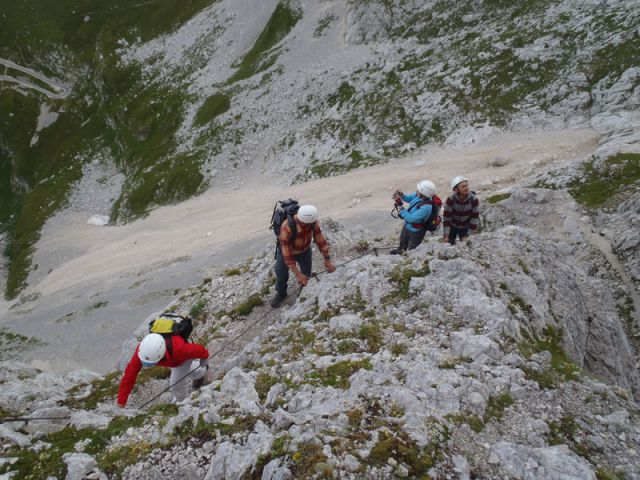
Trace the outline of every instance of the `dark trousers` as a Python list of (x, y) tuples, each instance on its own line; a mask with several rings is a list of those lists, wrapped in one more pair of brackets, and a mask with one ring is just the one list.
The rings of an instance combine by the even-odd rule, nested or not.
[(422, 229), (417, 232), (413, 232), (408, 230), (406, 223), (403, 227), (400, 237), (400, 241), (399, 250), (403, 251), (408, 250), (414, 249), (421, 244), (426, 234), (426, 229)]
[[(276, 262), (274, 270), (276, 277), (276, 290), (278, 293), (285, 294), (287, 293), (287, 285), (289, 277), (289, 268), (284, 261), (280, 248), (278, 246), (276, 257)], [(301, 272), (308, 277), (312, 274), (312, 252), (311, 248), (309, 248), (300, 254), (293, 256)]]
[(454, 245), (456, 241), (456, 237), (462, 240), (462, 238), (468, 236), (468, 228), (461, 229), (452, 227), (450, 229), (448, 240), (451, 245)]

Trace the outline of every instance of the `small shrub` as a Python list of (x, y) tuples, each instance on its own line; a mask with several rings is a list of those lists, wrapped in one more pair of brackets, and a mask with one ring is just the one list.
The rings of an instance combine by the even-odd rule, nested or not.
[(495, 204), (511, 197), (511, 193), (504, 193), (502, 194), (498, 194), (490, 197), (486, 199), (486, 202), (490, 204)]
[(242, 274), (242, 273), (241, 269), (237, 268), (231, 268), (224, 271), (224, 275), (227, 276), (231, 277), (232, 276), (238, 276)]
[(469, 414), (460, 413), (454, 415), (450, 414), (445, 417), (451, 421), (455, 424), (467, 424), (470, 428), (476, 432), (481, 432), (484, 428), (484, 423), (483, 419), (475, 415)]
[(369, 352), (374, 353), (378, 352), (382, 345), (383, 341), (382, 334), (382, 330), (380, 324), (376, 322), (361, 325), (358, 333), (358, 337), (362, 340), (367, 342)]
[(484, 423), (487, 423), (493, 419), (499, 421), (502, 417), (505, 409), (510, 406), (515, 402), (512, 397), (507, 391), (497, 396), (491, 396), (488, 401), (485, 411), (484, 418)]
[(347, 389), (350, 387), (349, 377), (354, 373), (361, 369), (371, 370), (373, 367), (368, 359), (364, 360), (356, 361), (348, 361), (338, 362), (322, 370), (313, 372), (307, 376), (307, 379), (312, 382), (327, 386), (331, 386), (336, 388)]
[(407, 353), (408, 349), (407, 345), (403, 343), (396, 343), (391, 347), (391, 351), (394, 356), (398, 356)]
[(203, 314), (205, 310), (207, 305), (207, 301), (204, 299), (199, 299), (191, 308), (189, 311), (189, 316), (195, 319), (199, 319)]

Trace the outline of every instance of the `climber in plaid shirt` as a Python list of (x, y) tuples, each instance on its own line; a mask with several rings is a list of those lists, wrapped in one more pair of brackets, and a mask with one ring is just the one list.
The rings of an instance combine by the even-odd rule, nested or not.
[(336, 270), (331, 261), (328, 244), (321, 231), (317, 221), (318, 213), (317, 209), (311, 205), (303, 205), (293, 217), (296, 229), (295, 239), (292, 244), (292, 229), (288, 221), (282, 225), (278, 239), (279, 243), (276, 256), (275, 272), (276, 276), (276, 295), (271, 302), (272, 307), (277, 308), (287, 296), (287, 286), (290, 270), (292, 271), (301, 285), (306, 286), (312, 269), (312, 260), (311, 241), (314, 240), (324, 257), (325, 268), (328, 273)]

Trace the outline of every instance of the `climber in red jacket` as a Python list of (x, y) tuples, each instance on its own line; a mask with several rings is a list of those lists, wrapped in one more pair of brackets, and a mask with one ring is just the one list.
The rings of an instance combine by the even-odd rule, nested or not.
[(133, 388), (137, 377), (143, 366), (149, 367), (156, 365), (171, 368), (170, 387), (175, 402), (179, 402), (187, 398), (187, 385), (185, 381), (177, 382), (192, 371), (193, 387), (198, 389), (201, 385), (208, 366), (209, 352), (203, 345), (188, 343), (180, 336), (176, 335), (166, 338), (157, 333), (151, 333), (146, 336), (137, 347), (126, 368), (119, 387), (117, 402), (120, 407), (124, 407)]

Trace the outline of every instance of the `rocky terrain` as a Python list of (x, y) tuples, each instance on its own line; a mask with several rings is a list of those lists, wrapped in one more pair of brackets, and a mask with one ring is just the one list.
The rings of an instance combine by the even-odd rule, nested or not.
[[(194, 0), (173, 11), (171, 1), (146, 17), (135, 4), (115, 23), (119, 10), (65, 13), (72, 34), (26, 25), (22, 6), (7, 8), (10, 28), (0, 30), (0, 56), (22, 40), (24, 58), (0, 59), (9, 88), (0, 91), (0, 104), (9, 108), (0, 135), (0, 165), (12, 165), (0, 198), (0, 221), (10, 226), (1, 240), (9, 246), (7, 292), (12, 298), (36, 277), (58, 296), (85, 301), (94, 318), (109, 318), (104, 283), (79, 282), (75, 292), (64, 280), (88, 251), (107, 251), (95, 265), (110, 269), (124, 304), (154, 316), (145, 302), (127, 305), (134, 290), (152, 277), (179, 275), (196, 262), (203, 280), (185, 289), (163, 287), (168, 310), (190, 315), (195, 321), (193, 340), (207, 345), (212, 355), (206, 384), (181, 403), (172, 405), (165, 369), (143, 370), (126, 409), (114, 405), (121, 371), (55, 373), (15, 360), (41, 341), (73, 351), (79, 347), (52, 335), (40, 339), (19, 335), (0, 324), (0, 479), (218, 479), (371, 478), (640, 480), (640, 151), (638, 7), (635, 1), (488, 2), (410, 1), (223, 0), (211, 4)], [(236, 241), (235, 223), (191, 224), (188, 231), (202, 257), (172, 256), (179, 248), (159, 241), (162, 222), (135, 222), (126, 237), (107, 225), (89, 246), (56, 236), (80, 217), (115, 224), (141, 217), (158, 205), (183, 200), (212, 186), (248, 196), (256, 184), (269, 194), (304, 190), (303, 182), (381, 163), (411, 161), (418, 177), (430, 169), (440, 185), (451, 172), (425, 154), (436, 143), (450, 150), (477, 144), (500, 131), (530, 132), (586, 127), (598, 133), (551, 155), (520, 146), (529, 168), (510, 158), (477, 154), (478, 167), (443, 154), (443, 162), (481, 176), (482, 230), (467, 242), (452, 247), (433, 237), (403, 257), (387, 254), (398, 238), (341, 220), (378, 210), (394, 176), (387, 170), (357, 170), (386, 181), (354, 192), (355, 177), (336, 177), (336, 183), (317, 183), (314, 188), (334, 192), (321, 221), (338, 268), (332, 275), (321, 271), (302, 291), (291, 282), (289, 298), (279, 310), (267, 306), (273, 291), (273, 238), (265, 243), (255, 227), (246, 258), (212, 267), (208, 239), (224, 232)], [(43, 328), (86, 328), (86, 309), (73, 313), (36, 289), (2, 306), (16, 324), (37, 306), (56, 312)], [(146, 320), (120, 348), (105, 341), (94, 349), (126, 363), (146, 327)], [(212, 213), (208, 198), (235, 206), (234, 198), (222, 189), (219, 197), (203, 197), (186, 208)], [(115, 321), (81, 332), (95, 339), (114, 334)], [(154, 266), (135, 264), (136, 248), (158, 253)], [(33, 253), (44, 224), (54, 247)], [(177, 207), (164, 215), (176, 225), (187, 214)], [(120, 254), (137, 268), (128, 272), (114, 258)], [(40, 41), (28, 47), (27, 32)], [(33, 131), (16, 128), (32, 121)]]
[[(239, 186), (256, 177), (283, 185), (337, 174), (369, 165), (386, 163), (426, 145), (469, 146), (497, 132), (593, 128), (604, 137), (598, 155), (604, 159), (621, 151), (638, 152), (639, 8), (635, 0), (536, 2), (525, 3), (406, 0), (386, 1), (250, 0), (192, 1), (167, 0), (130, 6), (99, 2), (102, 8), (82, 13), (70, 0), (60, 0), (53, 15), (17, 4), (6, 9), (6, 27), (0, 35), (0, 56), (6, 71), (0, 86), (0, 100), (6, 112), (0, 142), (3, 194), (0, 198), (0, 222), (8, 256), (6, 294), (12, 300), (29, 284), (32, 256), (43, 226), (59, 211), (69, 209), (110, 218), (111, 224), (130, 221), (145, 215), (155, 207), (185, 200), (212, 187)], [(44, 95), (38, 81), (63, 95)], [(623, 139), (623, 149), (608, 142), (611, 138)]]
[[(4, 362), (0, 404), (4, 416), (63, 417), (59, 420), (3, 423), (3, 471), (18, 478), (177, 478), (407, 478), (640, 479), (640, 379), (636, 343), (637, 315), (623, 309), (630, 287), (620, 280), (604, 254), (590, 242), (591, 215), (564, 190), (522, 188), (484, 201), (483, 230), (466, 243), (452, 247), (433, 238), (405, 256), (392, 256), (372, 248), (394, 244), (396, 239), (374, 239), (329, 220), (323, 224), (340, 266), (334, 274), (322, 273), (298, 294), (293, 285), (287, 306), (274, 310), (265, 305), (271, 285), (272, 250), (268, 248), (242, 265), (224, 270), (185, 291), (168, 309), (189, 313), (198, 321), (193, 335), (214, 353), (208, 383), (179, 405), (168, 404), (166, 375), (154, 369), (145, 370), (125, 411), (114, 408), (119, 372), (102, 377), (86, 372), (59, 376)], [(606, 227), (615, 235), (615, 220)], [(627, 260), (620, 268), (634, 268)]]

